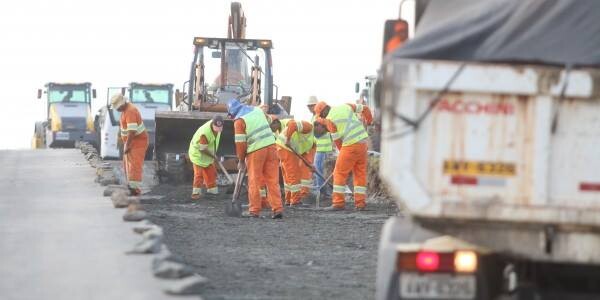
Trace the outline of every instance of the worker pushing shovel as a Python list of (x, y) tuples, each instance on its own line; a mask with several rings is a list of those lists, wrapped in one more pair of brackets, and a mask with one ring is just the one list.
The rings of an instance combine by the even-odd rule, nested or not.
[(222, 116), (216, 116), (211, 120), (199, 127), (193, 136), (189, 146), (188, 154), (189, 158), (193, 165), (194, 176), (191, 200), (197, 200), (201, 199), (202, 193), (201, 188), (206, 187), (206, 193), (212, 195), (218, 195), (217, 178), (217, 171), (214, 163), (220, 164), (220, 162), (216, 155), (224, 123)]
[[(271, 218), (275, 219), (279, 219), (283, 218), (283, 208), (281, 200), (279, 181), (279, 172), (278, 161), (275, 146), (275, 138), (269, 127), (266, 114), (259, 108), (241, 104), (238, 99), (233, 99), (228, 104), (228, 114), (230, 118), (234, 119), (234, 124), (236, 153), (239, 159), (238, 166), (239, 173), (238, 177), (242, 177), (244, 169), (248, 175), (248, 196), (249, 204), (248, 211), (243, 213), (242, 216), (255, 218), (259, 218), (262, 206), (260, 190), (262, 186), (266, 186), (266, 197), (272, 212)], [(238, 193), (241, 186), (241, 179), (238, 178)], [(233, 201), (239, 202), (234, 197)]]

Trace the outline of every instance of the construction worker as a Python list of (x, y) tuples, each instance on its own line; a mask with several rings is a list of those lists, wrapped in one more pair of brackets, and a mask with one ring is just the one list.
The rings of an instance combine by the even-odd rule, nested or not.
[(259, 108), (242, 104), (238, 99), (232, 99), (228, 104), (228, 116), (234, 120), (235, 142), (237, 155), (239, 160), (238, 167), (240, 170), (247, 169), (248, 179), (249, 210), (243, 216), (259, 218), (261, 209), (261, 194), (260, 190), (262, 186), (266, 186), (266, 196), (268, 202), (271, 207), (273, 219), (281, 219), (283, 215), (279, 182), (279, 169), (274, 136), (270, 129), (266, 114)]
[(216, 180), (217, 176), (217, 171), (214, 163), (217, 158), (216, 154), (219, 146), (220, 138), (224, 123), (222, 117), (217, 115), (211, 120), (199, 127), (191, 139), (188, 154), (189, 158), (192, 163), (194, 173), (193, 186), (191, 198), (194, 200), (200, 199), (202, 186), (206, 186), (206, 193), (214, 195), (218, 194), (218, 189)]
[[(303, 156), (310, 152), (313, 147), (312, 123), (304, 121), (298, 121), (291, 119), (286, 119), (280, 120), (274, 117), (270, 125), (272, 131), (276, 134), (277, 138), (276, 142), (277, 148), (277, 153), (282, 166), (284, 182), (285, 200), (286, 205), (293, 207), (301, 207), (305, 205), (302, 201), (301, 186), (301, 179), (303, 175), (301, 166), (306, 167), (299, 156)], [(312, 176), (312, 169), (308, 168), (309, 178)]]
[(131, 195), (140, 195), (144, 161), (148, 144), (148, 135), (144, 125), (143, 120), (139, 111), (132, 103), (128, 103), (126, 98), (120, 94), (116, 94), (111, 99), (111, 107), (121, 112), (120, 123), (120, 132), (121, 138), (124, 144), (123, 149), (123, 163), (124, 169), (128, 182), (128, 188)]
[(355, 113), (360, 113), (363, 117), (364, 122), (369, 125), (372, 121), (372, 115), (368, 107), (358, 104), (344, 104), (332, 107), (322, 101), (314, 107), (315, 113), (321, 118), (314, 122), (315, 127), (314, 132), (315, 136), (321, 137), (326, 132), (331, 133), (332, 138), (340, 152), (335, 166), (333, 178), (334, 183), (332, 202), (332, 206), (325, 209), (328, 210), (343, 210), (345, 206), (345, 199), (344, 195), (346, 182), (349, 174), (352, 173), (354, 177), (354, 197), (356, 210), (364, 210), (366, 205), (366, 198), (367, 168), (368, 134), (362, 122), (356, 117)]
[[(324, 174), (324, 162), (332, 155), (333, 149), (333, 145), (330, 133), (326, 132), (320, 138), (315, 136), (316, 152), (314, 158), (314, 167), (320, 174)], [(316, 188), (323, 187), (319, 192), (325, 197), (331, 196), (331, 190), (328, 185), (324, 185), (324, 180), (319, 176), (315, 175), (314, 178), (315, 178)], [(316, 122), (317, 116), (314, 111), (314, 108), (318, 101), (316, 96), (310, 96), (307, 105), (308, 110), (311, 112), (312, 116), (311, 123), (314, 123), (315, 120)]]

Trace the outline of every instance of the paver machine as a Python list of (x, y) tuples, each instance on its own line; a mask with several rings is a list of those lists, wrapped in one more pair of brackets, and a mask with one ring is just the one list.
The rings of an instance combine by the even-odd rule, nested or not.
[(271, 50), (272, 46), (271, 40), (261, 39), (245, 39), (246, 20), (240, 3), (234, 2), (231, 5), (231, 13), (229, 17), (227, 38), (215, 38), (197, 37), (193, 38), (194, 54), (190, 69), (189, 80), (183, 84), (183, 92), (176, 91), (176, 111), (157, 111), (155, 116), (156, 126), (155, 157), (158, 162), (160, 181), (182, 182), (191, 176), (191, 164), (185, 159), (190, 140), (197, 128), (219, 114), (226, 120), (222, 134), (218, 155), (224, 158), (223, 165), (230, 171), (237, 171), (237, 161), (235, 154), (233, 121), (227, 120), (227, 103), (235, 98), (249, 105), (264, 106), (270, 114), (281, 115), (289, 115), (291, 98), (287, 97), (277, 100), (277, 87), (273, 81)]

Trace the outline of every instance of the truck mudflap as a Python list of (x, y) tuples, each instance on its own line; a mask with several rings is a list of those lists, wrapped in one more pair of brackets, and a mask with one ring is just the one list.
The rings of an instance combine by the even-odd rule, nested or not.
[(190, 140), (198, 128), (218, 114), (222, 115), (225, 121), (223, 130), (221, 134), (219, 149), (217, 151), (217, 155), (225, 158), (223, 163), (227, 170), (234, 172), (237, 170), (237, 161), (235, 153), (233, 121), (228, 119), (225, 113), (207, 112), (189, 112), (170, 111), (166, 112), (157, 112), (155, 117), (156, 125), (154, 151), (156, 159), (158, 163), (158, 171), (160, 182), (183, 183), (190, 183), (193, 175), (192, 166), (187, 157)]

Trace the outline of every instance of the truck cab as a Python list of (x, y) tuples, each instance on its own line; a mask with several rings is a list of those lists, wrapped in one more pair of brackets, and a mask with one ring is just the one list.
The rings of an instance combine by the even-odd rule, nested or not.
[(46, 121), (36, 123), (35, 131), (36, 145), (54, 148), (69, 147), (74, 147), (76, 142), (81, 141), (96, 145), (96, 135), (93, 122), (93, 117), (91, 113), (91, 99), (96, 97), (96, 91), (91, 88), (91, 83), (59, 83), (51, 82), (46, 84), (43, 90), (39, 88), (37, 98), (41, 99), (44, 94), (46, 95), (47, 107), (47, 116)]
[(128, 93), (129, 102), (134, 104), (140, 112), (149, 137), (149, 144), (147, 157), (152, 158), (155, 141), (155, 133), (156, 129), (155, 114), (159, 111), (171, 111), (173, 106), (173, 84), (148, 84), (133, 82), (129, 84)]

